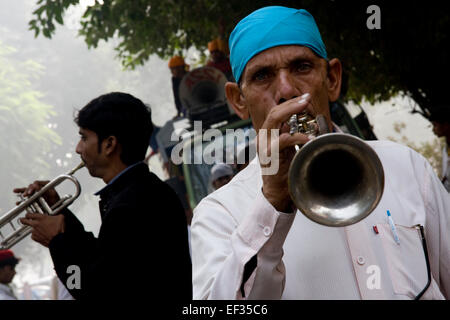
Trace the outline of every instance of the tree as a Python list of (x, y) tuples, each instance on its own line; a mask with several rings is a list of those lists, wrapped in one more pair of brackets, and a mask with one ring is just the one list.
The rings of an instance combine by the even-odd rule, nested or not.
[[(412, 96), (420, 108), (413, 110), (428, 118), (435, 106), (447, 103), (445, 83), (437, 73), (445, 75), (449, 72), (449, 38), (447, 30), (450, 30), (448, 13), (450, 5), (447, 1), (418, 6), (410, 1), (376, 1), (381, 13), (381, 29), (368, 29), (367, 22), (371, 15), (366, 10), (374, 2), (334, 0), (275, 1), (263, 0), (253, 1), (231, 0), (226, 1), (214, 0), (131, 0), (97, 0), (94, 5), (87, 8), (82, 18), (80, 32), (89, 47), (96, 47), (101, 40), (120, 39), (116, 49), (124, 66), (130, 68), (145, 63), (152, 53), (166, 58), (175, 53), (184, 53), (190, 46), (202, 50), (212, 38), (219, 37), (226, 39), (237, 22), (253, 10), (268, 5), (282, 5), (308, 9), (317, 21), (330, 57), (339, 57), (343, 63), (346, 99), (358, 102), (364, 97), (372, 103), (384, 101), (397, 94)], [(64, 24), (63, 13), (72, 5), (78, 4), (80, 0), (39, 0), (29, 27), (38, 35), (40, 31), (49, 39), (55, 31), (55, 23)]]
[[(37, 178), (47, 177), (50, 170), (48, 154), (54, 144), (61, 144), (61, 139), (48, 125), (50, 118), (55, 115), (54, 107), (43, 102), (43, 94), (34, 89), (33, 83), (39, 79), (44, 70), (41, 65), (31, 60), (23, 61), (15, 58), (16, 50), (0, 42), (0, 150), (2, 164), (0, 172), (0, 198), (0, 217), (14, 207), (17, 199), (11, 190), (15, 187), (26, 186)], [(24, 248), (24, 243), (19, 244), (14, 247), (15, 252), (23, 259), (18, 267), (19, 279), (29, 270), (42, 272), (45, 265), (44, 261), (50, 259), (48, 252), (41, 246), (29, 241)], [(6, 227), (1, 230), (4, 236), (12, 232), (12, 228)]]
[(42, 102), (41, 99), (43, 95), (39, 92), (33, 89), (31, 82), (38, 79), (43, 67), (31, 60), (23, 61), (16, 61), (13, 56), (15, 48), (4, 46), (0, 41), (0, 138), (0, 153), (2, 157), (2, 169), (0, 173), (0, 180), (4, 182), (0, 186), (0, 216), (14, 206), (12, 188), (27, 185), (40, 176), (44, 176), (49, 168), (46, 158), (46, 154), (54, 143), (61, 144), (61, 139), (47, 125), (49, 118), (54, 115), (53, 107)]

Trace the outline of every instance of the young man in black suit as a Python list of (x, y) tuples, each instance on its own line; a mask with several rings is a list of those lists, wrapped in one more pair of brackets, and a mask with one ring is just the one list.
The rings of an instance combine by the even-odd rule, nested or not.
[[(191, 263), (188, 246), (187, 225), (183, 208), (174, 191), (149, 170), (147, 165), (143, 162), (153, 128), (150, 111), (140, 100), (128, 94), (115, 92), (103, 95), (93, 100), (80, 110), (75, 120), (80, 129), (80, 140), (76, 148), (91, 176), (101, 178), (107, 185), (95, 194), (100, 196), (99, 206), (102, 223), (97, 239), (91, 232), (86, 232), (78, 219), (67, 208), (61, 215), (49, 216), (38, 214), (27, 214), (22, 223), (33, 227), (32, 239), (48, 247), (58, 276), (75, 299), (120, 299), (133, 300), (148, 299), (190, 300), (192, 296)], [(15, 189), (15, 192), (23, 192), (26, 197), (41, 189), (46, 182), (36, 181), (27, 188)], [(59, 198), (55, 190), (46, 194), (49, 203), (55, 203)], [(74, 274), (79, 269), (80, 284), (75, 283)]]

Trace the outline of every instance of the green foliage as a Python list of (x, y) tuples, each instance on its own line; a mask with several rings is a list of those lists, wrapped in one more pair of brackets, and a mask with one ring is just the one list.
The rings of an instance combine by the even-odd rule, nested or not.
[[(124, 66), (131, 69), (146, 62), (152, 53), (165, 59), (174, 54), (181, 54), (192, 47), (203, 50), (211, 39), (218, 37), (226, 39), (237, 22), (255, 9), (268, 5), (281, 5), (307, 9), (316, 18), (330, 57), (340, 57), (344, 67), (344, 99), (359, 102), (364, 98), (373, 103), (384, 101), (397, 94), (411, 96), (418, 104), (420, 109), (414, 110), (428, 117), (435, 106), (447, 102), (445, 84), (438, 75), (438, 71), (446, 74), (449, 70), (448, 30), (450, 30), (448, 13), (450, 6), (448, 2), (428, 3), (420, 6), (410, 1), (398, 1), (380, 2), (332, 0), (275, 1), (263, 0), (250, 1), (234, 0), (223, 1), (215, 0), (103, 0), (86, 9), (82, 19), (80, 32), (89, 47), (96, 47), (101, 40), (118, 39), (117, 53)], [(64, 11), (71, 5), (77, 4), (80, 0), (39, 0), (34, 19), (30, 21), (30, 27), (37, 36), (41, 30), (45, 37), (51, 37), (55, 30), (55, 21), (62, 24)], [(369, 30), (366, 25), (368, 17), (367, 6), (377, 3), (381, 10), (381, 30)]]
[(71, 5), (78, 4), (79, 0), (60, 0), (56, 1), (50, 0), (40, 0), (36, 3), (39, 7), (32, 13), (35, 15), (36, 19), (32, 19), (29, 23), (31, 29), (35, 31), (36, 38), (41, 30), (44, 36), (49, 38), (53, 35), (55, 30), (54, 20), (61, 25), (65, 24), (64, 23), (63, 18), (63, 14), (66, 9)]
[(45, 173), (48, 167), (44, 154), (49, 151), (53, 143), (60, 144), (62, 139), (47, 126), (49, 118), (54, 114), (53, 107), (42, 102), (42, 94), (33, 89), (32, 82), (39, 79), (39, 75), (43, 72), (42, 66), (32, 60), (22, 61), (15, 60), (13, 56), (15, 48), (5, 46), (0, 42), (0, 151), (2, 157), (2, 165), (0, 173), (0, 179), (4, 182), (0, 186), (0, 215), (4, 210), (11, 209), (6, 204), (12, 207), (14, 203), (10, 201), (12, 197), (12, 188), (30, 184), (30, 179), (38, 178), (39, 174)]

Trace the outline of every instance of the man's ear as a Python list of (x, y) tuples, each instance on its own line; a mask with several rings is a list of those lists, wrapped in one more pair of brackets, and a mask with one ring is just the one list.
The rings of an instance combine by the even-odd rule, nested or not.
[(247, 108), (244, 103), (244, 98), (240, 89), (237, 83), (231, 82), (227, 82), (225, 85), (225, 91), (227, 99), (229, 103), (238, 116), (242, 119), (248, 119), (249, 117), (249, 113)]
[(103, 140), (102, 145), (106, 153), (106, 155), (110, 155), (118, 150), (118, 141), (116, 137), (114, 136), (109, 136)]
[(335, 58), (329, 61), (329, 68), (327, 76), (328, 86), (328, 97), (330, 102), (334, 102), (339, 99), (340, 94), (342, 79), (342, 66), (339, 60)]

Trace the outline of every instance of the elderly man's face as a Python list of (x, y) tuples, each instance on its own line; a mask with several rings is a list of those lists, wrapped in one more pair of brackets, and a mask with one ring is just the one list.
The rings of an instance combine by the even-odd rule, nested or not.
[(316, 56), (308, 47), (293, 45), (270, 48), (253, 57), (248, 63), (242, 75), (241, 82), (241, 89), (239, 94), (231, 94), (231, 87), (227, 91), (227, 96), (232, 102), (239, 115), (244, 118), (250, 116), (256, 131), (260, 129), (271, 109), (285, 101), (307, 93), (311, 94), (311, 103), (307, 111), (312, 115), (323, 114), (331, 126), (331, 119), (329, 109), (329, 102), (338, 99), (340, 88), (341, 67), (337, 58), (330, 61), (331, 72), (327, 73), (327, 61)]

